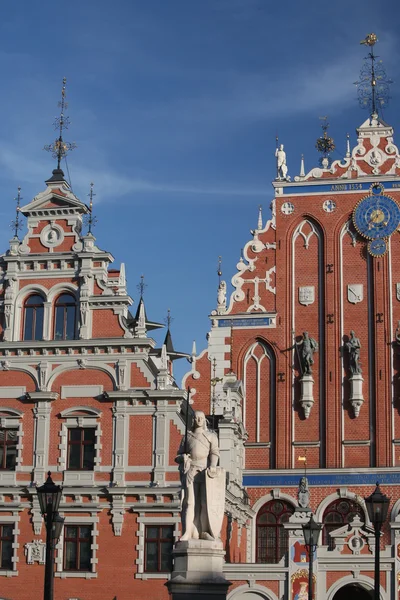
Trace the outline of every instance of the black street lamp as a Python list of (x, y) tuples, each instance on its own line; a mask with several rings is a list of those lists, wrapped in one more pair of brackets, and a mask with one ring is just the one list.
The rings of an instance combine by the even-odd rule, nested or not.
[(380, 600), (380, 537), (382, 526), (386, 520), (390, 501), (388, 497), (380, 491), (379, 482), (377, 482), (375, 490), (369, 497), (365, 498), (365, 502), (367, 509), (369, 518), (374, 528), (375, 534), (375, 560), (374, 583), (374, 600)]
[(309, 556), (309, 571), (308, 594), (308, 600), (313, 600), (313, 558), (314, 552), (318, 544), (319, 535), (322, 528), (322, 523), (315, 522), (313, 515), (311, 515), (309, 522), (302, 526), (305, 543)]
[(53, 594), (54, 580), (53, 576), (54, 550), (54, 546), (60, 535), (63, 527), (64, 519), (59, 516), (58, 511), (62, 495), (62, 490), (61, 486), (54, 484), (49, 470), (47, 481), (41, 486), (36, 488), (40, 507), (41, 513), (45, 520), (46, 530), (46, 548), (45, 571), (44, 594), (44, 600), (53, 600)]

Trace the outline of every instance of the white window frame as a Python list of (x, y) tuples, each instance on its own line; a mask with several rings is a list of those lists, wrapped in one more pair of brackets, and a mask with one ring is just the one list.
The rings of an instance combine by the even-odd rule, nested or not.
[[(101, 471), (101, 448), (102, 450), (101, 437), (102, 433), (100, 421), (101, 411), (87, 406), (79, 406), (66, 409), (60, 413), (63, 420), (61, 431), (59, 432), (60, 442), (58, 446), (60, 453), (58, 460), (58, 471), (63, 472), (64, 480), (64, 485), (94, 485), (94, 474)], [(68, 435), (69, 429), (78, 428), (93, 428), (96, 430), (94, 447), (95, 451), (94, 466), (93, 470), (88, 471), (84, 470), (71, 470), (67, 469), (68, 450)]]
[(145, 566), (145, 527), (154, 525), (158, 526), (169, 525), (174, 525), (174, 542), (175, 544), (180, 536), (180, 524), (181, 520), (179, 515), (171, 517), (158, 517), (140, 516), (136, 519), (139, 526), (137, 531), (138, 543), (135, 547), (138, 553), (138, 557), (135, 562), (137, 566), (137, 573), (135, 573), (135, 578), (142, 579), (170, 579), (170, 573), (162, 572), (164, 573), (153, 573), (145, 572), (144, 568)]
[(8, 525), (13, 524), (13, 537), (14, 537), (12, 545), (13, 552), (12, 561), (13, 566), (11, 570), (4, 570), (0, 569), (0, 577), (9, 577), (18, 576), (17, 565), (19, 561), (18, 554), (19, 545), (18, 540), (18, 535), (20, 534), (20, 530), (18, 526), (18, 522), (20, 521), (20, 516), (15, 514), (11, 516), (3, 516), (2, 511), (9, 512), (9, 508), (4, 505), (0, 507), (0, 525)]
[(16, 485), (16, 473), (22, 470), (22, 452), (23, 448), (22, 439), (24, 435), (22, 421), (23, 414), (21, 411), (7, 407), (0, 406), (0, 427), (7, 429), (17, 429), (18, 442), (16, 447), (17, 451), (15, 470), (0, 470), (0, 486), (9, 485)]
[[(63, 530), (56, 546), (56, 556), (55, 560), (56, 564), (56, 568), (55, 577), (64, 578), (81, 578), (85, 579), (98, 578), (97, 568), (98, 561), (97, 554), (98, 546), (97, 541), (97, 537), (99, 533), (98, 528), (99, 516), (83, 517), (76, 517), (72, 514), (65, 515), (62, 511), (60, 515), (65, 518)], [(92, 541), (91, 548), (92, 554), (90, 562), (91, 562), (91, 571), (63, 571), (64, 561), (64, 535), (65, 527), (70, 525), (83, 526), (91, 526), (92, 530)]]

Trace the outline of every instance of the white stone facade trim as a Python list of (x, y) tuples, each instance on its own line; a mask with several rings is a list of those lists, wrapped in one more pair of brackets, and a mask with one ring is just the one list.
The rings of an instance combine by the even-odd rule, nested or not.
[[(56, 568), (55, 577), (66, 578), (81, 578), (88, 579), (97, 577), (97, 566), (98, 560), (97, 555), (98, 545), (97, 543), (99, 516), (83, 517), (76, 517), (72, 515), (66, 515), (65, 512), (60, 511), (60, 516), (64, 517), (65, 521), (63, 530), (59, 540), (56, 546), (56, 559), (55, 557)], [(64, 537), (65, 526), (69, 525), (86, 526), (92, 526), (91, 534), (92, 538), (91, 551), (92, 549), (91, 566), (91, 570), (87, 572), (83, 571), (75, 572), (77, 571), (63, 571)]]
[[(0, 524), (7, 524), (5, 525), (14, 524), (13, 533), (14, 538), (12, 545), (13, 552), (12, 561), (12, 570), (0, 570), (0, 576), (10, 577), (18, 575), (17, 567), (17, 563), (19, 562), (18, 554), (18, 550), (20, 545), (18, 542), (18, 535), (20, 534), (20, 530), (18, 524), (20, 520), (20, 516), (14, 512), (13, 516), (4, 516), (0, 514)], [(0, 510), (7, 510), (9, 513), (10, 508), (2, 506)], [(13, 508), (10, 510), (13, 511)]]
[[(58, 446), (60, 453), (58, 460), (57, 470), (64, 472), (64, 485), (87, 485), (94, 484), (94, 472), (100, 472), (101, 456), (101, 438), (102, 432), (99, 420), (100, 415), (94, 415), (82, 414), (73, 416), (65, 416), (61, 415), (64, 420), (59, 434), (60, 438), (60, 443)], [(95, 451), (94, 467), (93, 471), (78, 470), (80, 471), (67, 470), (68, 438), (68, 429), (77, 428), (95, 428), (96, 432), (96, 438), (94, 447)], [(82, 407), (69, 408), (67, 412), (78, 412)]]
[[(255, 583), (249, 580), (248, 584), (246, 584), (239, 586), (230, 592), (227, 597), (227, 600), (242, 600), (246, 598), (246, 592), (256, 594), (262, 600), (280, 600), (272, 591), (265, 587)], [(229, 580), (229, 574), (228, 577)]]
[(174, 532), (174, 542), (176, 543), (180, 535), (180, 515), (170, 517), (156, 517), (140, 516), (137, 518), (138, 528), (137, 532), (138, 542), (135, 548), (138, 553), (138, 557), (135, 562), (137, 566), (137, 573), (135, 574), (135, 578), (144, 579), (169, 579), (170, 575), (169, 573), (147, 573), (144, 571), (145, 561), (145, 527), (150, 525), (162, 526), (175, 525)]

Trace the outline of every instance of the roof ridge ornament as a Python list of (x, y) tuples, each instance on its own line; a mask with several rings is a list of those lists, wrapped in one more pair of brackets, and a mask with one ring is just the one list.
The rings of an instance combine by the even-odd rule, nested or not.
[(16, 214), (15, 218), (11, 223), (11, 227), (14, 231), (14, 238), (15, 238), (19, 239), (18, 232), (22, 229), (21, 216), (20, 210), (21, 200), (23, 199), (21, 195), (21, 188), (20, 185), (17, 189), (17, 197), (13, 199), (16, 200)]
[(379, 57), (374, 54), (374, 46), (378, 40), (376, 33), (369, 33), (366, 38), (359, 43), (368, 46), (370, 50), (368, 54), (364, 59), (364, 63), (361, 69), (359, 81), (354, 82), (357, 88), (359, 104), (362, 108), (366, 108), (370, 110), (371, 119), (378, 119), (378, 109), (386, 105), (390, 99), (389, 91), (389, 87), (392, 82), (387, 76), (386, 71), (381, 60), (377, 61)]
[(88, 227), (88, 234), (92, 235), (92, 227), (96, 226), (97, 221), (97, 217), (93, 216), (93, 197), (97, 195), (95, 194), (93, 190), (94, 184), (92, 181), (90, 184), (90, 190), (89, 194), (87, 194), (89, 198), (89, 212), (86, 216), (86, 220), (85, 225), (89, 226)]
[(61, 160), (66, 157), (67, 153), (76, 148), (76, 143), (65, 142), (63, 139), (63, 130), (68, 128), (70, 122), (69, 117), (65, 117), (65, 112), (69, 104), (65, 101), (66, 95), (66, 78), (64, 77), (62, 82), (61, 99), (58, 103), (60, 110), (60, 116), (55, 118), (54, 125), (54, 129), (59, 131), (59, 137), (52, 143), (44, 146), (45, 151), (51, 152), (53, 158), (57, 159), (57, 167), (53, 172), (54, 175), (63, 173), (61, 169)]
[(322, 168), (327, 169), (331, 167), (332, 161), (330, 153), (334, 151), (336, 147), (333, 137), (328, 136), (329, 123), (327, 115), (319, 118), (322, 121), (321, 126), (323, 133), (316, 141), (316, 148), (323, 156), (319, 159), (319, 163)]

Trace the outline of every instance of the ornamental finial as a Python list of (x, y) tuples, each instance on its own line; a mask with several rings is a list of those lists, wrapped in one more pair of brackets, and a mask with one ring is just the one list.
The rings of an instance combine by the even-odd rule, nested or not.
[(330, 155), (335, 149), (335, 143), (333, 139), (328, 134), (329, 124), (327, 115), (320, 118), (321, 122), (321, 126), (323, 133), (316, 141), (316, 149), (323, 155), (319, 161), (321, 167), (327, 170), (330, 166), (332, 161)]
[(54, 129), (59, 131), (59, 137), (51, 144), (43, 146), (45, 150), (51, 152), (53, 157), (57, 159), (57, 170), (60, 170), (60, 166), (62, 158), (65, 158), (68, 152), (76, 148), (76, 143), (65, 142), (63, 139), (63, 130), (68, 128), (70, 122), (69, 117), (65, 117), (65, 110), (67, 109), (68, 105), (65, 99), (66, 97), (66, 78), (64, 77), (62, 82), (61, 99), (58, 104), (60, 108), (60, 116), (55, 118), (54, 125)]
[(92, 227), (95, 226), (96, 222), (97, 222), (97, 218), (93, 216), (93, 199), (96, 195), (93, 190), (94, 184), (92, 181), (90, 184), (90, 191), (88, 195), (89, 199), (89, 213), (86, 217), (86, 223), (88, 227), (88, 234), (92, 234)]
[(218, 256), (218, 260), (217, 275), (218, 275), (219, 283), (221, 283), (222, 271), (222, 257), (220, 256)]
[(146, 289), (147, 285), (145, 282), (145, 278), (143, 274), (140, 277), (140, 281), (138, 285), (137, 284), (137, 288), (140, 294), (140, 299), (142, 300), (144, 295), (145, 287)]
[(378, 40), (376, 33), (369, 33), (366, 38), (359, 43), (368, 46), (370, 50), (364, 61), (360, 74), (359, 81), (354, 82), (357, 88), (359, 104), (363, 108), (369, 109), (371, 117), (376, 119), (378, 115), (378, 108), (383, 108), (388, 102), (390, 98), (389, 92), (392, 81), (387, 75), (385, 69), (381, 60), (377, 60), (379, 57), (374, 54), (374, 46)]
[(14, 231), (14, 237), (18, 239), (18, 233), (22, 228), (21, 217), (20, 208), (20, 204), (22, 199), (21, 192), (21, 187), (18, 187), (17, 192), (17, 197), (15, 198), (16, 202), (16, 214), (15, 218), (16, 219), (11, 222), (11, 227)]

